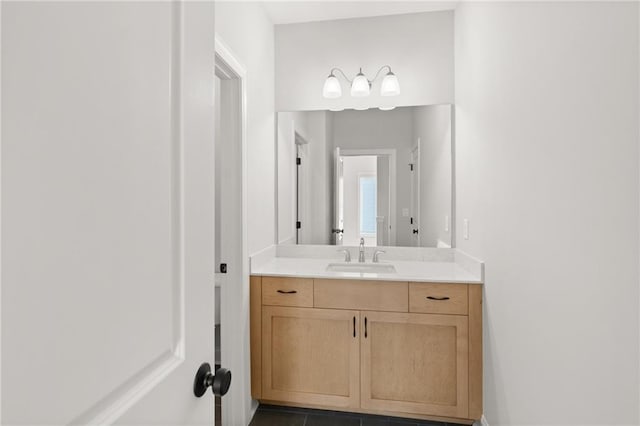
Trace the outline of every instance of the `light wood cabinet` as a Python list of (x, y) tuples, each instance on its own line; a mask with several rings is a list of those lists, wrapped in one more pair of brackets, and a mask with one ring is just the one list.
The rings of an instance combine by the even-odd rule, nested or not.
[(351, 280), (347, 281), (348, 285), (345, 285), (345, 280), (315, 279), (313, 285), (314, 298), (313, 302), (315, 307), (339, 309), (353, 309), (371, 311), (384, 311), (407, 312), (408, 306), (408, 283), (404, 282), (381, 281)]
[(262, 278), (262, 305), (286, 306), (313, 307), (313, 279), (307, 279), (287, 278), (269, 277)]
[(468, 315), (468, 285), (462, 284), (443, 284), (421, 283), (409, 283), (409, 312), (443, 314)]
[(468, 322), (466, 316), (450, 315), (392, 313), (383, 312), (362, 312), (363, 322), (366, 328), (361, 340), (361, 407), (369, 409), (426, 414), (441, 416), (466, 418), (468, 414)]
[[(251, 276), (251, 351), (252, 395), (258, 400), (270, 403), (467, 423), (480, 419), (482, 412), (482, 286), (475, 284), (443, 284), (378, 281), (305, 279)], [(278, 290), (299, 292), (288, 294), (277, 293)]]
[(359, 312), (355, 311), (263, 306), (262, 311), (262, 398), (271, 400), (332, 406), (346, 408), (357, 408), (359, 404), (360, 375), (359, 366), (360, 343), (357, 331), (359, 324)]

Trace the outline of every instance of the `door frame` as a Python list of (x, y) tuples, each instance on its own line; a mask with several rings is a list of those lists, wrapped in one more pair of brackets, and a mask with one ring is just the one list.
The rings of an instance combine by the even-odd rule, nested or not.
[[(310, 204), (308, 187), (309, 183), (308, 164), (309, 156), (309, 140), (296, 130), (294, 122), (294, 137), (296, 152), (296, 163), (295, 206), (295, 219), (296, 223), (295, 236), (295, 244), (309, 244), (304, 242), (309, 240), (310, 215), (309, 215), (311, 208)], [(297, 222), (301, 222), (301, 227), (297, 228)], [(301, 159), (298, 165), (298, 159)]]
[[(227, 396), (222, 399), (222, 421), (224, 425), (247, 424), (258, 405), (252, 401), (250, 391), (249, 342), (246, 331), (249, 326), (249, 266), (247, 224), (248, 213), (247, 208), (248, 181), (247, 176), (247, 120), (246, 69), (234, 53), (216, 32), (215, 39), (215, 71), (229, 79), (238, 80), (238, 108), (235, 115), (238, 120), (233, 123), (236, 127), (234, 143), (240, 144), (240, 160), (241, 166), (237, 174), (230, 178), (241, 179), (241, 218), (238, 231), (241, 235), (241, 283), (221, 282), (221, 362), (224, 367), (231, 369), (233, 376), (233, 383)], [(236, 309), (224, 310), (223, 306), (232, 306)]]
[(395, 246), (397, 237), (396, 192), (397, 182), (396, 169), (397, 161), (396, 163), (397, 149), (341, 149), (341, 147), (339, 152), (340, 156), (386, 156), (389, 160), (389, 178), (390, 182), (389, 197), (389, 223), (391, 226), (390, 236), (388, 246)]

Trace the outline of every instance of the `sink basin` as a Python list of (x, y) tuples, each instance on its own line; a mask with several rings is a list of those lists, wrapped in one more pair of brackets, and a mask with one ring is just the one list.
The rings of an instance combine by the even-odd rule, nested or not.
[(395, 273), (396, 271), (394, 266), (390, 264), (370, 263), (331, 263), (327, 266), (326, 270), (330, 272), (342, 272), (365, 273)]

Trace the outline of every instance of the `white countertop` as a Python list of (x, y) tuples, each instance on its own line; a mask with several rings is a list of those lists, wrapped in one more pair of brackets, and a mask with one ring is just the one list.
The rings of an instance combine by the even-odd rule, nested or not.
[[(276, 255), (275, 249), (273, 253), (252, 257), (251, 268), (251, 275), (311, 278), (344, 279), (433, 282), (483, 284), (482, 269), (483, 264), (479, 262), (480, 268), (470, 267), (468, 257), (460, 261), (456, 261), (455, 256), (449, 256), (451, 259), (415, 260), (392, 259), (380, 261), (379, 265), (388, 264), (395, 266), (396, 273), (379, 273), (341, 272), (327, 271), (327, 265), (341, 262), (334, 257), (320, 257), (282, 256), (289, 253), (280, 253)], [(358, 264), (357, 260), (352, 260), (351, 265)], [(467, 256), (461, 253), (458, 257)]]

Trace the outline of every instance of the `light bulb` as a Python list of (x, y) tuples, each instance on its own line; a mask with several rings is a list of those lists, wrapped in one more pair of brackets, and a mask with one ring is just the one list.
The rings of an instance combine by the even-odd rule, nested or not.
[(398, 80), (395, 74), (390, 71), (384, 78), (382, 82), (381, 87), (380, 94), (383, 96), (395, 96), (400, 94), (400, 88)]
[(364, 74), (363, 74), (361, 68), (360, 71), (356, 76), (353, 81), (351, 87), (351, 96), (356, 97), (364, 97), (369, 96), (370, 92), (370, 86), (369, 82)]
[(341, 97), (342, 93), (340, 84), (337, 78), (332, 73), (327, 78), (324, 84), (323, 91), (323, 96), (329, 99), (333, 99)]

